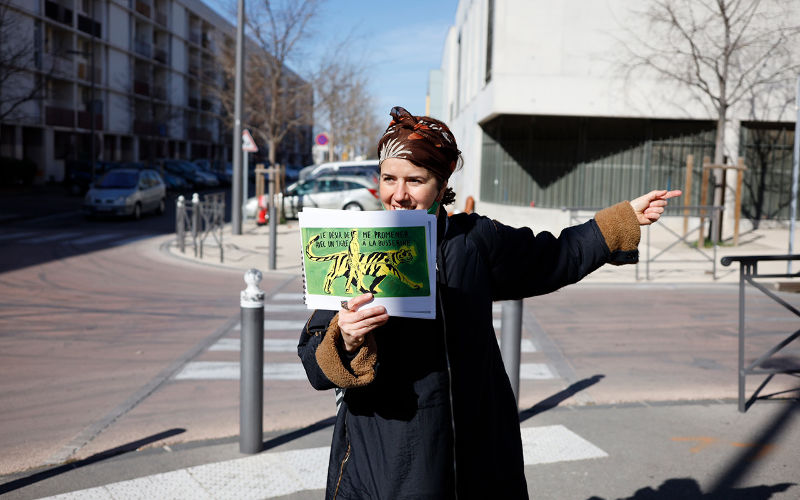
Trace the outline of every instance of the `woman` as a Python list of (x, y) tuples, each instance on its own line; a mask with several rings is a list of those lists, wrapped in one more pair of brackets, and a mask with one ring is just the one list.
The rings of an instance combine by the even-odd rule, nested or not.
[(389, 316), (383, 306), (371, 307), (372, 294), (367, 293), (343, 302), (341, 311), (313, 311), (301, 335), (298, 351), (313, 387), (345, 390), (337, 415), (329, 466), (326, 498), (416, 498), (527, 498), (517, 406), (501, 358), (492, 323), (492, 302), (548, 293), (579, 280), (605, 263), (624, 264), (638, 261), (639, 226), (657, 221), (669, 199), (681, 191), (654, 191), (630, 202), (623, 202), (598, 212), (593, 220), (564, 230), (558, 238), (546, 232), (535, 235), (527, 228), (516, 229), (474, 214), (447, 215), (440, 207), (455, 201), (447, 182), (461, 158), (456, 142), (446, 125), (430, 117), (415, 117), (399, 106), (390, 111), (393, 119), (378, 145), (380, 160), (380, 199), (386, 210), (422, 209), (437, 214), (437, 315), (434, 321)]

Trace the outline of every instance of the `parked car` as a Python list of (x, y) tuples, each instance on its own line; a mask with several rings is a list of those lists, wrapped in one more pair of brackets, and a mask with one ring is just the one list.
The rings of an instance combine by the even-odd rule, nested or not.
[[(90, 161), (82, 160), (68, 160), (65, 165), (64, 185), (68, 193), (75, 195), (82, 195), (86, 193), (90, 186), (92, 178), (92, 167)], [(99, 179), (109, 170), (119, 165), (113, 162), (95, 160), (94, 175), (95, 179)]]
[(165, 210), (166, 196), (166, 187), (159, 173), (153, 169), (117, 168), (109, 171), (87, 192), (84, 200), (83, 209), (86, 216), (102, 215), (131, 216), (135, 219), (141, 218), (142, 214), (149, 212), (163, 214)]
[(184, 160), (170, 159), (161, 159), (157, 162), (164, 171), (174, 175), (179, 176), (186, 180), (192, 188), (197, 188), (214, 187), (219, 185), (219, 181), (213, 175), (204, 172), (192, 163)]
[(325, 175), (354, 175), (378, 178), (379, 174), (379, 164), (378, 160), (365, 160), (361, 161), (345, 161), (324, 163), (317, 165), (311, 165), (300, 170), (299, 175), (299, 180), (301, 181), (313, 179)]
[[(284, 195), (279, 195), (279, 203), (282, 203), (284, 216), (288, 218), (297, 218), (298, 213), (305, 207), (352, 210), (376, 210), (380, 208), (378, 184), (370, 178), (359, 176), (325, 176), (305, 181), (301, 181), (289, 186)], [(248, 217), (255, 217), (258, 209), (258, 200), (254, 196), (246, 202), (245, 212)]]

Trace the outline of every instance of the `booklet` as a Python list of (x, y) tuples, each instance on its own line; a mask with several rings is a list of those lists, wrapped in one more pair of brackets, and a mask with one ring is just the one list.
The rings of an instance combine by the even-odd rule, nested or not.
[(436, 315), (435, 296), (436, 217), (421, 210), (397, 211), (369, 211), (363, 212), (307, 208), (299, 214), (305, 286), (304, 297), (308, 309), (340, 309), (341, 301), (369, 292), (373, 293), (375, 300), (368, 305), (384, 305), (391, 316), (434, 319)]

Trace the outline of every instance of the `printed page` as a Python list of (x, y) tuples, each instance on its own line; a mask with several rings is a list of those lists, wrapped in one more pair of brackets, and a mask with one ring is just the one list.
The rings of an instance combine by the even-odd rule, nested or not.
[(362, 212), (306, 208), (299, 214), (305, 285), (305, 301), (309, 309), (339, 309), (341, 301), (370, 291), (376, 299), (369, 305), (384, 305), (390, 315), (431, 319), (435, 318), (435, 271), (436, 217), (421, 210), (403, 211), (372, 211)]

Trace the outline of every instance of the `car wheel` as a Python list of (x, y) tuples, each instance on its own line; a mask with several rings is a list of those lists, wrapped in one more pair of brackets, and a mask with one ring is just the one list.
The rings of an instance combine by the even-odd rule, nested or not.
[(165, 211), (165, 199), (162, 198), (159, 203), (156, 213), (158, 214), (156, 215), (163, 215)]
[(138, 201), (134, 206), (133, 213), (133, 219), (136, 220), (140, 220), (142, 215), (141, 210), (141, 205)]
[(363, 211), (363, 208), (359, 203), (355, 202), (351, 202), (344, 206), (344, 210), (361, 211)]

